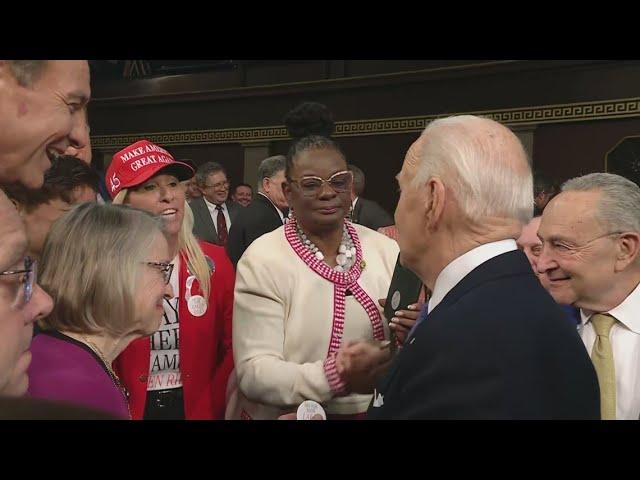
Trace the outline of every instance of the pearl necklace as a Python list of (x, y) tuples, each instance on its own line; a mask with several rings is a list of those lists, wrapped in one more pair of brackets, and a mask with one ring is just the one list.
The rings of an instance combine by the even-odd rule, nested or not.
[[(356, 258), (356, 249), (353, 241), (349, 234), (346, 223), (343, 228), (342, 240), (338, 249), (338, 253), (336, 257), (336, 266), (332, 269), (337, 272), (344, 272), (349, 270), (354, 263)], [(298, 223), (297, 225), (297, 233), (303, 245), (314, 254), (315, 258), (321, 261), (324, 261), (324, 255), (319, 249), (307, 236)]]

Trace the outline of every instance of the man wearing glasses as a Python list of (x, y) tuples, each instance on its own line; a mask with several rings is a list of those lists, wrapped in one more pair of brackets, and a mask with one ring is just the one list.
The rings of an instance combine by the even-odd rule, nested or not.
[(581, 325), (579, 331), (596, 370), (600, 387), (601, 419), (639, 419), (640, 412), (640, 369), (638, 365), (640, 349), (640, 188), (634, 183), (620, 176), (606, 173), (594, 173), (566, 181), (560, 194), (552, 199), (544, 211), (538, 234), (542, 243), (542, 249), (536, 263), (541, 282), (558, 303), (573, 305), (580, 308)]
[[(516, 239), (516, 243), (519, 249), (525, 253), (534, 272), (537, 276), (537, 261), (542, 249), (542, 243), (538, 236), (538, 231), (541, 220), (541, 216), (536, 216), (526, 225), (522, 229), (520, 236)], [(567, 318), (572, 325), (576, 325), (580, 323), (580, 317), (578, 309), (571, 305), (560, 305), (567, 314)]]
[(0, 189), (0, 396), (22, 396), (28, 388), (27, 370), (31, 360), (30, 347), (35, 319), (39, 317), (49, 314), (52, 308), (52, 299), (37, 284), (36, 263), (26, 256), (27, 240), (24, 226), (15, 208)]
[(208, 242), (224, 246), (227, 242), (229, 229), (241, 207), (228, 200), (229, 194), (229, 182), (224, 168), (216, 162), (207, 162), (199, 167), (195, 176), (197, 184), (202, 193), (202, 197), (192, 200), (189, 204), (194, 214), (194, 224), (193, 233), (199, 238)]

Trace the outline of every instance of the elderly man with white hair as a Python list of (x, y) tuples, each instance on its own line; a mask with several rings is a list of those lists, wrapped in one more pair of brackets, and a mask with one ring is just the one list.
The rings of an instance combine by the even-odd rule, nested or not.
[(580, 334), (597, 372), (600, 389), (602, 419), (638, 419), (640, 414), (640, 289), (640, 188), (634, 183), (620, 176), (606, 173), (594, 173), (566, 181), (559, 195), (550, 201), (544, 212), (538, 233), (543, 245), (537, 264), (542, 283), (559, 303), (570, 304), (580, 308), (581, 326)]
[(470, 116), (458, 116), (433, 121), (408, 151), (398, 179), (401, 195), (395, 214), (399, 237), (401, 262), (416, 273), (433, 293), (428, 303), (427, 316), (419, 322), (382, 381), (377, 386), (368, 415), (373, 419), (599, 419), (598, 378), (575, 329), (564, 318), (564, 314), (538, 281), (525, 255), (517, 249), (515, 240), (532, 215), (532, 176), (525, 152), (519, 140), (509, 129), (489, 119)]

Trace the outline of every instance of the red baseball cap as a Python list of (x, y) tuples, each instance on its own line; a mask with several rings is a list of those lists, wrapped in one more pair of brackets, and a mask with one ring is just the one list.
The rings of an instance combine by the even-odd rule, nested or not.
[(141, 184), (162, 171), (162, 173), (175, 175), (180, 182), (194, 177), (194, 169), (187, 164), (175, 160), (171, 154), (164, 149), (147, 140), (143, 139), (128, 146), (116, 153), (107, 169), (106, 176), (106, 185), (112, 199), (124, 188), (130, 188)]

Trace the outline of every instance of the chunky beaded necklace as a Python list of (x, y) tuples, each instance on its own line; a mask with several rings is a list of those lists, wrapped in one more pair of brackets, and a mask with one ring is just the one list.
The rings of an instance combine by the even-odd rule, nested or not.
[[(366, 311), (372, 325), (374, 338), (381, 341), (385, 339), (385, 334), (379, 310), (375, 303), (359, 284), (358, 280), (366, 266), (363, 256), (362, 247), (356, 229), (350, 222), (345, 220), (344, 224), (349, 240), (343, 235), (343, 240), (344, 252), (338, 251), (346, 258), (345, 266), (339, 265), (343, 271), (337, 271), (337, 267), (332, 268), (324, 261), (324, 256), (310, 240), (308, 244), (304, 240), (309, 240), (300, 229), (295, 218), (291, 217), (284, 227), (285, 238), (295, 253), (312, 271), (333, 284), (334, 288), (333, 299), (333, 323), (327, 355), (328, 357), (336, 353), (341, 345), (345, 319), (346, 295), (348, 291)], [(347, 253), (351, 254), (348, 258)]]
[[(348, 271), (355, 262), (356, 256), (356, 248), (345, 223), (343, 227), (342, 239), (338, 249), (338, 253), (336, 257), (337, 265), (332, 269), (337, 272), (343, 272)], [(307, 236), (298, 223), (297, 225), (297, 233), (303, 245), (314, 254), (315, 258), (321, 261), (324, 261), (324, 255), (319, 249)]]

